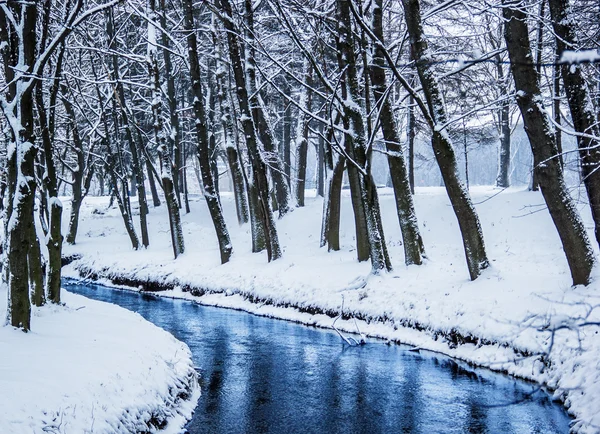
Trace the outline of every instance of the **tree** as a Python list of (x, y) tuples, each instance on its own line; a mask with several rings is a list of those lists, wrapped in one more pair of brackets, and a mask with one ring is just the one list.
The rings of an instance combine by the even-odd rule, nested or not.
[(566, 255), (574, 285), (588, 283), (594, 260), (593, 252), (584, 226), (566, 187), (558, 155), (555, 138), (548, 115), (543, 106), (537, 73), (533, 64), (525, 9), (527, 5), (521, 0), (504, 0), (502, 9), (505, 22), (504, 35), (511, 63), (511, 68), (517, 94), (517, 102), (522, 115), (525, 128), (534, 155), (534, 164), (541, 191), (559, 235)]

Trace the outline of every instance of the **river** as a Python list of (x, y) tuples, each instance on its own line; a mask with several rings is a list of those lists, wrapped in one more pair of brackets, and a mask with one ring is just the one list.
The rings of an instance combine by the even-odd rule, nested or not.
[(475, 369), (444, 356), (424, 351), (417, 353), (402, 345), (386, 345), (382, 340), (370, 339), (365, 346), (347, 347), (335, 332), (253, 315), (242, 312), (103, 287), (95, 284), (74, 284), (66, 281), (67, 290), (98, 300), (113, 303), (138, 313), (188, 345), (199, 369), (202, 394), (193, 417), (186, 428), (191, 433), (417, 433), (568, 433), (570, 420), (563, 407), (534, 385), (483, 369)]

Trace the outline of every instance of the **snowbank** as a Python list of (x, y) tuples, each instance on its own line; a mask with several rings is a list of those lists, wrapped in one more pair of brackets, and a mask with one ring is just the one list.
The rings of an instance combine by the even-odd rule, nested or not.
[[(65, 306), (48, 305), (42, 308), (33, 308), (32, 331), (26, 334), (9, 326), (0, 327), (0, 432), (14, 434), (49, 433), (102, 433), (155, 432), (162, 428), (167, 432), (179, 432), (190, 417), (199, 396), (199, 390), (189, 348), (168, 333), (148, 322), (138, 315), (114, 305), (95, 301), (64, 291)], [(0, 313), (6, 310), (6, 289), (0, 289)]]
[[(195, 299), (203, 303), (247, 310), (252, 312), (331, 328), (332, 317), (342, 312), (346, 318), (358, 318), (361, 331), (370, 335), (398, 341), (441, 352), (472, 363), (533, 380), (550, 387), (576, 418), (573, 432), (600, 432), (600, 338), (598, 326), (577, 326), (585, 321), (599, 321), (600, 315), (600, 286), (599, 279), (586, 288), (570, 288), (570, 276), (558, 236), (539, 193), (511, 189), (501, 192), (491, 188), (478, 187), (471, 191), (481, 220), (492, 267), (473, 283), (469, 281), (457, 222), (443, 188), (417, 188), (416, 209), (429, 260), (424, 266), (405, 267), (400, 232), (391, 191), (380, 190), (385, 233), (395, 271), (381, 276), (369, 276), (370, 264), (355, 262), (354, 231), (349, 198), (343, 198), (340, 253), (319, 248), (322, 200), (309, 199), (305, 208), (298, 209), (277, 222), (284, 257), (268, 265), (265, 254), (251, 254), (249, 226), (238, 227), (231, 197), (222, 198), (235, 255), (229, 264), (220, 265), (215, 234), (204, 202), (199, 199), (192, 203), (192, 213), (182, 216), (187, 252), (175, 261), (172, 257), (167, 217), (164, 207), (152, 209), (149, 218), (151, 237), (149, 250), (131, 251), (117, 209), (106, 210), (107, 198), (88, 198), (83, 210), (78, 245), (66, 247), (65, 253), (82, 257), (64, 270), (68, 275), (111, 279), (114, 283), (131, 284), (146, 289), (171, 288), (162, 295)], [(586, 205), (581, 202), (580, 209), (589, 230), (593, 228)], [(354, 320), (339, 321), (336, 325), (349, 331), (355, 331)]]

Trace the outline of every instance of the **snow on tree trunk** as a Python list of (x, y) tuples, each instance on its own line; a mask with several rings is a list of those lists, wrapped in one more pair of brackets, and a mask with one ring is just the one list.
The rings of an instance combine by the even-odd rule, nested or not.
[[(389, 169), (395, 196), (396, 208), (403, 239), (405, 258), (406, 265), (416, 264), (420, 265), (425, 254), (423, 243), (418, 227), (418, 223), (414, 207), (408, 175), (396, 122), (387, 93), (387, 89), (385, 69), (385, 60), (382, 46), (376, 44), (372, 63), (370, 67), (373, 87), (373, 92), (379, 111), (379, 118), (387, 153)], [(379, 43), (384, 44), (383, 31), (382, 0), (376, 0), (373, 12), (373, 34), (379, 38)]]
[[(296, 186), (295, 190), (296, 196), (296, 202), (298, 207), (303, 207), (305, 203), (305, 191), (308, 147), (309, 125), (310, 120), (304, 110), (311, 111), (312, 93), (308, 88), (304, 88), (300, 100), (300, 109), (298, 115), (298, 122), (296, 132), (297, 137), (296, 142)], [(310, 87), (311, 83), (311, 66), (306, 59), (304, 65), (304, 71), (305, 81)]]
[[(268, 179), (266, 173), (266, 164), (260, 152), (248, 94), (247, 81), (241, 58), (238, 34), (233, 18), (232, 6), (229, 0), (218, 0), (218, 4), (223, 14), (223, 22), (226, 32), (230, 56), (236, 87), (236, 91), (241, 114), (241, 121), (253, 174), (253, 180), (252, 184), (256, 189), (256, 200), (254, 216), (261, 219), (267, 251), (268, 261), (275, 260), (281, 257), (281, 251), (274, 217), (270, 204)], [(249, 196), (253, 196), (251, 191)]]
[(247, 89), (253, 120), (258, 133), (258, 137), (264, 148), (264, 154), (263, 159), (269, 168), (274, 183), (276, 194), (278, 212), (280, 218), (290, 211), (290, 204), (291, 200), (288, 182), (285, 176), (285, 170), (278, 153), (278, 146), (261, 97), (257, 87), (255, 52), (254, 47), (255, 43), (254, 26), (254, 17), (252, 4), (252, 0), (245, 0), (246, 23), (248, 31), (246, 36), (247, 44), (245, 45), (246, 55), (246, 68), (245, 66)]
[(188, 55), (190, 68), (190, 75), (194, 99), (193, 104), (197, 142), (197, 155), (199, 163), (204, 194), (214, 226), (218, 240), (222, 264), (228, 262), (233, 250), (229, 234), (225, 222), (221, 206), (211, 170), (209, 134), (207, 126), (206, 111), (204, 106), (199, 63), (193, 11), (192, 0), (183, 0), (184, 12), (184, 27), (187, 32)]
[(460, 180), (455, 154), (447, 132), (438, 128), (446, 123), (447, 119), (438, 84), (431, 65), (432, 57), (428, 52), (427, 43), (424, 37), (421, 21), (420, 0), (402, 0), (404, 6), (406, 23), (410, 41), (411, 55), (416, 64), (418, 74), (428, 106), (428, 111), (433, 123), (432, 140), (432, 145), (444, 184), (460, 227), (467, 264), (471, 280), (475, 280), (489, 264), (486, 252), (481, 228), (478, 216), (474, 208), (468, 191)]
[(503, 0), (503, 16), (505, 20), (505, 38), (517, 95), (517, 101), (531, 146), (539, 184), (550, 214), (559, 234), (571, 273), (574, 285), (587, 284), (594, 262), (594, 255), (584, 226), (566, 186), (557, 152), (555, 137), (548, 115), (543, 106), (537, 73), (531, 61), (532, 57), (526, 16), (524, 12), (525, 4), (520, 0), (512, 1)]
[[(577, 136), (580, 160), (580, 165), (595, 227), (595, 239), (600, 245), (600, 140), (591, 137), (600, 137), (600, 128), (596, 122), (594, 105), (589, 93), (588, 86), (581, 70), (581, 66), (564, 61), (560, 67), (561, 73), (574, 127), (577, 132), (582, 134)], [(557, 53), (560, 60), (566, 50), (575, 50), (579, 48), (574, 19), (572, 15), (572, 11), (568, 0), (549, 0), (550, 11), (554, 30), (556, 35)]]
[(376, 185), (370, 170), (370, 158), (367, 154), (365, 127), (364, 123), (365, 115), (359, 103), (361, 96), (357, 73), (354, 41), (351, 30), (350, 8), (348, 2), (343, 0), (338, 0), (338, 37), (337, 41), (339, 53), (338, 60), (340, 69), (345, 71), (342, 84), (343, 115), (342, 120), (345, 132), (344, 137), (346, 152), (352, 161), (348, 161), (347, 165), (356, 226), (358, 260), (365, 260), (371, 257), (372, 272), (376, 274), (383, 270), (391, 270), (391, 265), (385, 242), (379, 207)]

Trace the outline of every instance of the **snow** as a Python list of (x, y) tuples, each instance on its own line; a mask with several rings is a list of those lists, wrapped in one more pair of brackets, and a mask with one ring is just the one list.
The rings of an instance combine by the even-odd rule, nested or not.
[[(40, 308), (33, 307), (32, 320), (32, 331), (26, 334), (9, 326), (0, 327), (0, 432), (13, 434), (64, 433), (92, 433), (157, 432), (150, 419), (168, 422), (165, 432), (179, 432), (190, 417), (200, 394), (189, 348), (168, 333), (148, 322), (138, 315), (114, 305), (95, 301), (63, 291), (64, 306), (50, 305)], [(0, 288), (0, 313), (6, 310), (6, 288)], [(182, 399), (178, 394), (189, 394), (188, 399)]]
[(576, 51), (566, 50), (562, 53), (559, 63), (574, 64), (593, 62), (596, 62), (600, 61), (600, 53), (594, 49), (588, 50)]
[[(371, 265), (355, 260), (354, 229), (349, 193), (344, 189), (341, 222), (341, 252), (329, 252), (319, 246), (323, 199), (307, 197), (307, 207), (297, 209), (276, 223), (284, 257), (268, 264), (265, 253), (251, 254), (250, 224), (239, 227), (231, 193), (223, 193), (222, 205), (235, 253), (228, 264), (221, 265), (217, 242), (206, 205), (200, 195), (191, 199), (192, 212), (181, 217), (187, 249), (177, 260), (172, 260), (166, 207), (149, 210), (150, 248), (132, 252), (117, 208), (100, 215), (92, 211), (107, 207), (108, 198), (87, 197), (82, 212), (77, 246), (65, 246), (65, 254), (82, 256), (63, 270), (68, 276), (130, 278), (136, 285), (154, 281), (173, 289), (159, 293), (164, 296), (188, 298), (207, 304), (228, 307), (330, 328), (344, 305), (344, 314), (358, 319), (360, 330), (368, 336), (380, 337), (436, 351), (476, 364), (539, 382), (551, 388), (576, 418), (572, 431), (583, 433), (599, 432), (600, 420), (600, 327), (586, 324), (600, 320), (600, 286), (597, 269), (591, 286), (571, 288), (570, 275), (560, 242), (540, 193), (514, 188), (500, 191), (491, 187), (474, 187), (470, 191), (480, 219), (491, 265), (476, 281), (470, 282), (457, 221), (443, 188), (417, 188), (415, 207), (428, 258), (424, 265), (404, 267), (403, 246), (391, 189), (379, 189), (383, 223), (394, 271), (377, 276), (370, 275)], [(581, 201), (586, 192), (573, 190), (590, 236), (594, 230), (587, 204)], [(338, 320), (335, 327), (348, 332), (356, 331), (354, 320)]]

